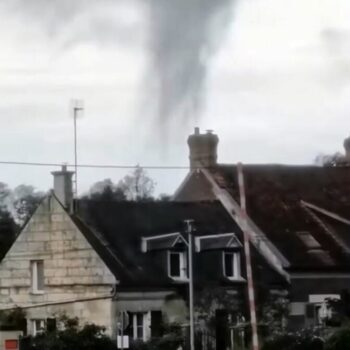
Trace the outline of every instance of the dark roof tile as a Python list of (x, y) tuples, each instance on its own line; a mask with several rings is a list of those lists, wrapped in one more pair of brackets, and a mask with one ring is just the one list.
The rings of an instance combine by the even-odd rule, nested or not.
[[(330, 260), (324, 259), (317, 254), (308, 254), (308, 249), (297, 236), (296, 231), (309, 231), (324, 249), (338, 268), (348, 268), (350, 257), (340, 249), (339, 244), (327, 234), (325, 228), (318, 224), (312, 216), (301, 205), (301, 201), (306, 201), (342, 216), (347, 219), (350, 214), (350, 167), (289, 166), (285, 165), (243, 165), (248, 214), (259, 227), (291, 263), (292, 267), (319, 268), (331, 267)], [(233, 165), (220, 165), (210, 170), (220, 187), (226, 189), (239, 204), (239, 196), (237, 166)], [(338, 223), (333, 223), (332, 229), (341, 236), (346, 235)], [(350, 243), (350, 239), (346, 237), (346, 242)], [(328, 223), (322, 217), (322, 222)]]

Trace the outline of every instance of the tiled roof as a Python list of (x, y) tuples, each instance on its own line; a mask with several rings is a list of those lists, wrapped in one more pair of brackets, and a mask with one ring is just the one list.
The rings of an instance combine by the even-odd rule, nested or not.
[[(79, 202), (79, 215), (73, 218), (80, 229), (109, 267), (123, 286), (163, 287), (174, 285), (168, 276), (166, 263), (160, 260), (156, 254), (150, 253), (142, 253), (141, 248), (142, 237), (147, 237), (162, 234), (177, 232), (184, 232), (184, 219), (194, 219), (196, 230), (195, 235), (206, 235), (233, 232), (240, 232), (238, 226), (228, 215), (220, 204), (216, 202), (196, 202), (192, 203), (170, 202), (124, 202), (83, 200)], [(221, 267), (221, 259), (215, 262), (216, 267), (211, 266), (210, 253), (204, 257), (196, 257), (196, 264), (203, 266), (198, 270), (203, 270), (204, 265), (208, 271)], [(211, 275), (218, 281), (217, 271)], [(197, 276), (206, 272), (197, 271)], [(207, 259), (201, 263), (199, 259)]]
[[(350, 226), (333, 219), (314, 210), (303, 206), (302, 201), (307, 202), (347, 219), (350, 219), (350, 167), (285, 166), (279, 165), (243, 165), (248, 214), (257, 225), (289, 261), (292, 268), (311, 268), (316, 269), (333, 268), (350, 268), (350, 254), (346, 251), (350, 249)], [(219, 186), (229, 192), (239, 204), (239, 194), (237, 174), (237, 167), (233, 165), (220, 165), (210, 170)], [(311, 252), (297, 234), (302, 231), (310, 233), (321, 246), (318, 252)]]

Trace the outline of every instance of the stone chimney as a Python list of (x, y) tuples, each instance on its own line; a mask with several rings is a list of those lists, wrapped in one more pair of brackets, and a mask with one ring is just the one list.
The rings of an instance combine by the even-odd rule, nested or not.
[(189, 160), (190, 158), (190, 166), (191, 170), (202, 167), (206, 167), (208, 168), (213, 167), (217, 165), (217, 147), (219, 140), (218, 136), (211, 131), (213, 130), (208, 130), (203, 134), (200, 133), (200, 130), (197, 126), (194, 130), (194, 134), (190, 135), (188, 139), (188, 143), (190, 152)]
[(66, 209), (71, 209), (73, 202), (73, 186), (72, 177), (74, 173), (73, 171), (68, 171), (66, 165), (62, 165), (61, 171), (56, 171), (52, 172), (54, 179), (54, 193), (61, 203)]

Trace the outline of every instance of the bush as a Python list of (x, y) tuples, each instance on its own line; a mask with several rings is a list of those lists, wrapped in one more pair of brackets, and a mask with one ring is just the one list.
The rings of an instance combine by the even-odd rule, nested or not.
[(337, 331), (326, 341), (324, 350), (346, 350), (350, 349), (350, 328), (345, 328)]
[(177, 350), (180, 346), (184, 347), (184, 341), (183, 330), (179, 325), (175, 324), (175, 325), (162, 325), (163, 337), (153, 338), (147, 342), (137, 341), (131, 342), (130, 350)]
[(83, 328), (79, 328), (77, 319), (70, 319), (66, 318), (63, 323), (64, 323), (63, 330), (48, 331), (29, 339), (30, 347), (31, 350), (101, 350), (99, 349), (108, 350), (116, 350), (116, 345), (112, 341), (105, 333), (105, 328), (92, 324), (86, 324)]
[(324, 343), (322, 339), (312, 330), (304, 330), (294, 333), (282, 333), (276, 334), (267, 339), (261, 350), (323, 350)]

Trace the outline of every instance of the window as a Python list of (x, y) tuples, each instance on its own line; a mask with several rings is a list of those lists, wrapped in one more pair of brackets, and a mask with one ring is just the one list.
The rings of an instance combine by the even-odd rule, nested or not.
[(223, 252), (223, 264), (224, 276), (230, 279), (237, 279), (241, 277), (240, 264), (240, 254), (237, 252)]
[(299, 237), (308, 249), (314, 249), (321, 248), (321, 246), (319, 242), (307, 231), (299, 231), (301, 232), (297, 232), (298, 237)]
[(32, 293), (37, 294), (42, 294), (44, 291), (44, 264), (43, 260), (38, 260), (36, 261), (31, 261), (31, 283)]
[(43, 319), (34, 319), (36, 320), (32, 320), (32, 335), (35, 336), (45, 331), (45, 320)]
[(185, 252), (177, 251), (169, 251), (168, 259), (169, 275), (171, 277), (174, 279), (187, 279), (187, 256)]
[(130, 325), (130, 330), (129, 334), (132, 339), (137, 340), (146, 341), (148, 338), (148, 334), (149, 332), (147, 328), (147, 319), (148, 313), (141, 312), (138, 312), (134, 313), (130, 313), (129, 319)]
[(331, 294), (327, 295), (323, 294), (317, 294), (315, 295), (309, 295), (309, 302), (310, 303), (306, 304), (305, 315), (308, 320), (308, 323), (314, 325), (340, 326), (341, 322), (339, 316), (334, 308), (334, 303), (339, 302), (341, 296), (337, 294)]

